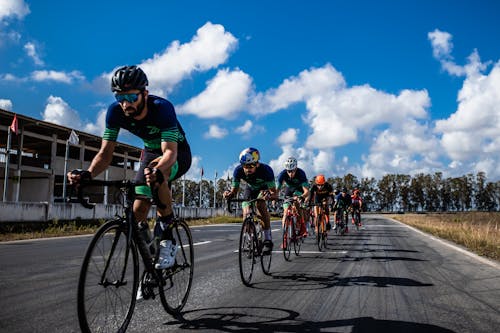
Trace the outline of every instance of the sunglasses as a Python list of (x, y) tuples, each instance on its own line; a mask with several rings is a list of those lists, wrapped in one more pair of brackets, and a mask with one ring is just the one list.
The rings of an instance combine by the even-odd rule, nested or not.
[(251, 169), (256, 167), (257, 165), (254, 163), (250, 163), (252, 164), (244, 164), (243, 167), (245, 169)]
[(137, 101), (139, 97), (140, 93), (131, 93), (127, 94), (115, 94), (115, 98), (119, 104), (125, 101), (130, 102), (128, 103), (133, 103)]

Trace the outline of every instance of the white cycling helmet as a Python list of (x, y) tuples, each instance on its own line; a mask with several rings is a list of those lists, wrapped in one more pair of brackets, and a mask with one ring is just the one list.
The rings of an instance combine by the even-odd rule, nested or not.
[(294, 157), (290, 157), (286, 160), (285, 164), (285, 168), (287, 171), (291, 171), (296, 169), (297, 167), (297, 159)]

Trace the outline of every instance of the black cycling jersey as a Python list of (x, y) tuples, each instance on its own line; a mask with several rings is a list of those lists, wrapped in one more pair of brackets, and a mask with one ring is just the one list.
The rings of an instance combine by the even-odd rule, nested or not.
[(320, 203), (321, 202), (325, 199), (329, 197), (334, 197), (333, 194), (333, 188), (331, 184), (327, 182), (326, 181), (324, 185), (320, 187), (316, 184), (314, 184), (311, 188), (309, 192), (309, 199), (314, 198), (314, 202), (316, 203)]
[(335, 202), (334, 209), (336, 209), (347, 208), (351, 206), (352, 200), (350, 195), (348, 194), (347, 193), (344, 197), (340, 192), (335, 198)]
[[(141, 155), (140, 166), (135, 181), (140, 182), (145, 182), (144, 169), (154, 159), (162, 155), (161, 142), (177, 142), (177, 160), (172, 167), (171, 173), (168, 180), (172, 181), (179, 178), (189, 170), (192, 160), (190, 147), (185, 136), (185, 133), (177, 118), (173, 105), (167, 99), (152, 95), (148, 95), (147, 104), (148, 111), (144, 119), (138, 120), (126, 116), (118, 102), (114, 102), (109, 106), (106, 117), (106, 127), (103, 136), (103, 140), (116, 142), (121, 127), (125, 129), (143, 140), (145, 148)], [(144, 192), (137, 192), (141, 194)]]
[(263, 163), (259, 163), (254, 173), (249, 175), (245, 175), (242, 165), (238, 165), (235, 169), (233, 175), (232, 188), (239, 188), (241, 180), (245, 181), (247, 183), (249, 188), (253, 191), (258, 191), (270, 189), (276, 187), (275, 184), (274, 173), (271, 167)]
[(112, 103), (108, 109), (106, 119), (106, 128), (103, 136), (103, 140), (116, 141), (120, 128), (126, 129), (143, 140), (146, 150), (151, 151), (155, 151), (161, 154), (161, 142), (178, 142), (178, 151), (189, 151), (189, 146), (184, 131), (177, 118), (173, 105), (167, 99), (152, 95), (148, 95), (147, 103), (148, 111), (144, 119), (138, 120), (126, 116), (118, 102)]
[(286, 170), (281, 171), (278, 177), (278, 189), (279, 191), (285, 184), (286, 190), (285, 196), (300, 195), (304, 193), (304, 187), (309, 188), (309, 183), (305, 173), (301, 168), (297, 168), (292, 178)]

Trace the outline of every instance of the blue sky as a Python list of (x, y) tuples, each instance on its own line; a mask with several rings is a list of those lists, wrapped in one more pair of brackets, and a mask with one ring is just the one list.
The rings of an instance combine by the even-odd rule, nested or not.
[[(108, 86), (110, 74), (120, 65), (139, 64), (150, 77), (150, 93), (168, 98), (174, 105), (192, 147), (194, 158), (188, 177), (198, 179), (202, 166), (206, 177), (225, 176), (233, 169), (243, 148), (253, 146), (261, 151), (262, 161), (271, 165), (277, 175), (288, 156), (296, 156), (309, 178), (321, 172), (330, 177), (351, 173), (359, 177), (380, 177), (387, 173), (409, 174), (442, 172), (448, 177), (484, 171), (490, 180), (500, 179), (500, 27), (498, 20), (500, 1), (482, 1), (216, 1), (62, 1), (0, 0), (0, 108), (96, 134), (102, 135), (106, 106), (114, 100)], [(119, 141), (140, 146), (141, 142), (122, 130)]]

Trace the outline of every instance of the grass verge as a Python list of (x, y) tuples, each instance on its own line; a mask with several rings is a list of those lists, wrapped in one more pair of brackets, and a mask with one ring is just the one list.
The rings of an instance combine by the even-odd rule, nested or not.
[(463, 246), (476, 254), (495, 260), (500, 261), (500, 212), (465, 212), (461, 213), (438, 213), (416, 214), (405, 214), (391, 215), (390, 217), (420, 230)]

